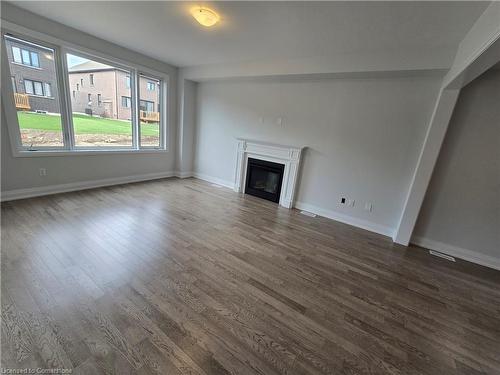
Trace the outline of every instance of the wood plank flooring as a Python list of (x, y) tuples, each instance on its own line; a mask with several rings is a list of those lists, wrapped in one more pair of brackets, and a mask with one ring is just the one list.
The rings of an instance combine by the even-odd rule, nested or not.
[(455, 263), (429, 256), (425, 250), (394, 245), (388, 238), (322, 218), (311, 218), (254, 197), (244, 196), (199, 180), (168, 179), (2, 203), (1, 305), (2, 368), (71, 368), (74, 374), (383, 374), (500, 374), (500, 272), (459, 261)]

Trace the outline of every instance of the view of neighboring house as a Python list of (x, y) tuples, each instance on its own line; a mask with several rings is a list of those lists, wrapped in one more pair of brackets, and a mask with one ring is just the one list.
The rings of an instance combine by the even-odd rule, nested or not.
[(44, 48), (40, 46), (28, 43), (22, 42), (14, 38), (6, 37), (6, 43), (7, 55), (10, 62), (10, 68), (12, 84), (15, 97), (16, 107), (18, 110), (41, 111), (60, 113), (60, 107), (56, 79), (54, 57), (53, 50)]
[[(131, 85), (129, 72), (104, 64), (90, 60), (69, 68), (69, 81), (71, 96), (72, 108), (73, 112), (80, 112), (110, 118), (127, 120), (131, 118)], [(140, 110), (147, 112), (159, 112), (158, 103), (158, 82), (141, 78), (139, 85), (139, 90), (141, 98), (140, 103)]]
[[(131, 85), (129, 72), (91, 60), (69, 67), (69, 81), (72, 111), (101, 117), (126, 120), (131, 120)], [(6, 37), (7, 54), (9, 59), (12, 83), (17, 109), (25, 111), (40, 111), (54, 113), (60, 113), (60, 104), (58, 94), (53, 50), (29, 43), (10, 37)], [(159, 117), (159, 81), (141, 76), (139, 80), (139, 91), (141, 99), (139, 104), (141, 121), (157, 121)]]

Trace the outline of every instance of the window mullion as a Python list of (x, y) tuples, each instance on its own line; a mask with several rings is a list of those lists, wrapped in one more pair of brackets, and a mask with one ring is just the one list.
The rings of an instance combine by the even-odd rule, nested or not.
[(132, 112), (133, 126), (132, 132), (133, 146), (134, 149), (140, 149), (140, 120), (139, 103), (140, 99), (139, 97), (140, 93), (139, 86), (139, 74), (136, 68), (131, 72), (133, 76), (131, 88), (132, 100), (132, 109), (131, 107)]
[(72, 150), (75, 148), (75, 144), (73, 123), (71, 103), (71, 93), (69, 88), (68, 73), (68, 68), (66, 58), (66, 53), (64, 49), (60, 49), (56, 61), (56, 68), (59, 74), (58, 83), (60, 88), (61, 102), (61, 112), (64, 137), (65, 148)]
[(160, 138), (159, 147), (164, 150), (167, 146), (167, 126), (169, 122), (167, 120), (167, 116), (169, 115), (169, 111), (167, 98), (168, 92), (168, 83), (162, 79), (159, 89), (160, 89), (159, 97), (160, 107), (160, 115), (159, 134)]

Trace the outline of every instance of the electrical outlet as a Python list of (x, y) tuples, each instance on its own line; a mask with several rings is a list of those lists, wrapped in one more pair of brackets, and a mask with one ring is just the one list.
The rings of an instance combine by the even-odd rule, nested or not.
[(364, 209), (369, 212), (372, 212), (372, 203), (368, 202), (366, 202), (365, 205)]
[(42, 176), (46, 176), (46, 168), (40, 168), (39, 171), (39, 175)]

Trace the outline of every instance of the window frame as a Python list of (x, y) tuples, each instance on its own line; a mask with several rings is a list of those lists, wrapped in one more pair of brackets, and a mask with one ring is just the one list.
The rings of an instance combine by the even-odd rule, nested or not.
[(33, 85), (34, 92), (34, 96), (44, 97), (45, 96), (43, 84), (43, 81), (33, 80), (31, 80), (31, 81)]
[(130, 95), (130, 97), (125, 95), (121, 95), (121, 107), (124, 108), (132, 108), (132, 98)]
[[(1, 34), (2, 41), (1, 51), (2, 59), (8, 62), (5, 41), (5, 36), (8, 35), (50, 48), (54, 51), (54, 59), (60, 106), (63, 141), (63, 146), (40, 146), (32, 149), (22, 145), (21, 136), (14, 100), (13, 90), (10, 77), (10, 64), (3, 64), (2, 71), (2, 79), (6, 84), (2, 85), (2, 102), (7, 121), (8, 131), (14, 157), (81, 155), (128, 153), (146, 153), (169, 152), (170, 115), (171, 107), (168, 99), (170, 94), (170, 77), (168, 73), (161, 72), (75, 44), (6, 21), (2, 23)], [(131, 74), (132, 138), (132, 147), (115, 146), (111, 147), (76, 147), (72, 119), (71, 97), (72, 91), (69, 86), (68, 71), (66, 53), (71, 53), (122, 68), (130, 69)], [(160, 138), (159, 147), (140, 147), (139, 118), (139, 90), (136, 90), (140, 74), (156, 78), (161, 82), (160, 113)]]
[[(39, 53), (36, 51), (31, 50), (27, 48), (24, 48), (16, 46), (11, 46), (11, 47), (13, 58), (12, 62), (16, 64), (19, 64), (27, 67), (36, 68), (40, 68), (40, 60)], [(19, 51), (19, 53), (20, 61), (16, 60), (16, 55), (14, 51), (15, 49)], [(34, 58), (33, 60), (33, 55), (36, 55), (36, 60), (37, 64), (33, 64)], [(26, 62), (25, 60), (25, 56), (27, 60)], [(26, 57), (25, 55), (26, 52)]]
[[(35, 96), (34, 89), (34, 82), (33, 80), (24, 78), (23, 80), (24, 90), (25, 94), (27, 95), (31, 95)], [(29, 83), (29, 85), (31, 88), (31, 90), (28, 90), (27, 87), (27, 83)]]
[(29, 50), (21, 48), (21, 56), (22, 58), (21, 63), (24, 65), (29, 66), (33, 66), (31, 62), (31, 53)]
[[(155, 112), (154, 109), (155, 105), (154, 107), (155, 102), (150, 100), (142, 99), (140, 99), (139, 104), (140, 102), (139, 107), (141, 108), (142, 104), (143, 103), (152, 104), (152, 109), (154, 110), (150, 111), (146, 110), (145, 112)], [(139, 109), (141, 110), (143, 109)]]
[[(29, 51), (30, 61), (30, 66), (33, 67), (40, 68), (40, 57), (38, 52), (33, 51)], [(36, 57), (37, 64), (35, 65), (33, 62), (33, 55), (37, 56)]]

